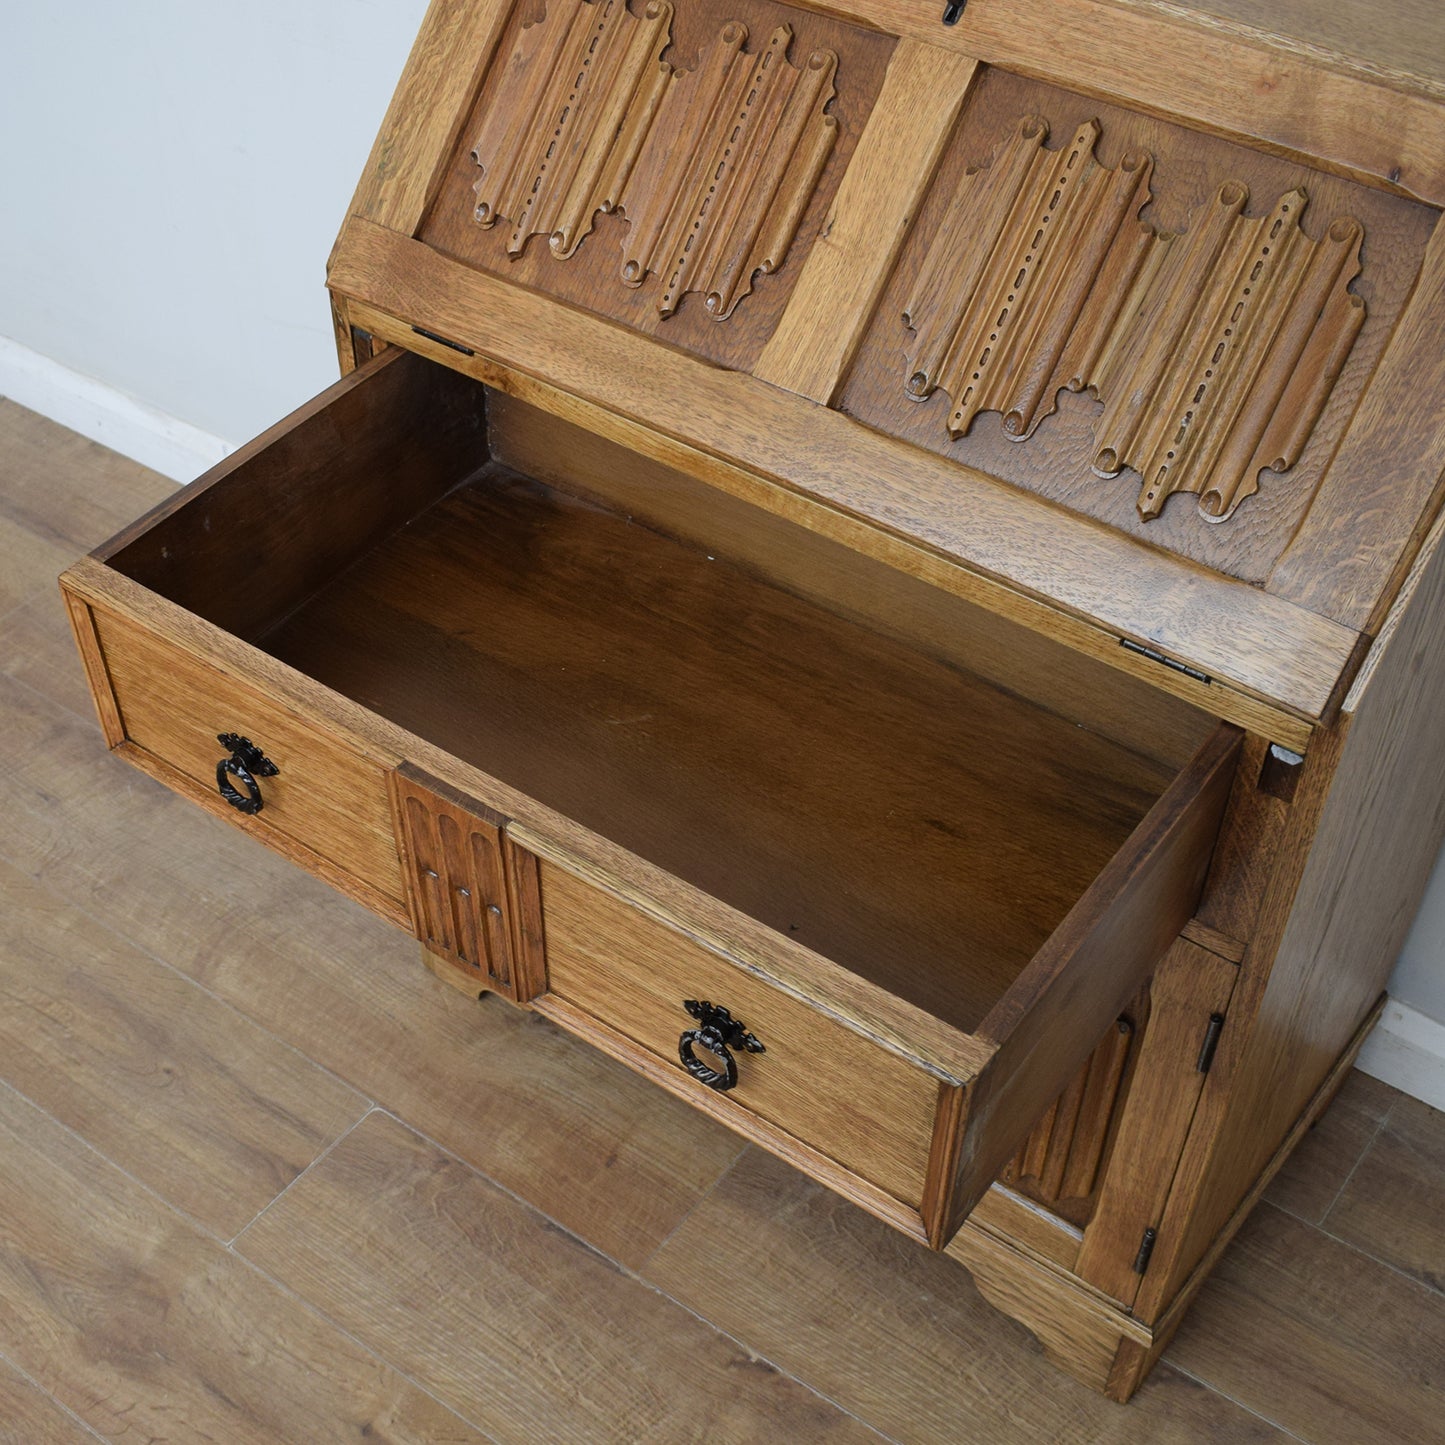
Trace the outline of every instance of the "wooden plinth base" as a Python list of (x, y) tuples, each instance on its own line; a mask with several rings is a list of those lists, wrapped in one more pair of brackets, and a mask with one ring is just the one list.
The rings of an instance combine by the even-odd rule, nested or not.
[(1340, 1089), (1383, 1005), (1383, 997), (1365, 1020), (1279, 1148), (1162, 1316), (1152, 1324), (1145, 1323), (1074, 1275), (1005, 1237), (975, 1214), (948, 1246), (947, 1253), (968, 1268), (981, 1293), (993, 1306), (1030, 1329), (1055, 1365), (1119, 1403), (1127, 1402), (1163, 1352), (1207, 1276), (1285, 1161)]

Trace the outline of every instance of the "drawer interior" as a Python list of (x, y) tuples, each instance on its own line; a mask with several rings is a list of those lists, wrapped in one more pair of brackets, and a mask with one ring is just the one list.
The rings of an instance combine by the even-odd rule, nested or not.
[[(142, 526), (111, 553), (110, 565), (445, 750), (948, 1023), (968, 1031), (999, 1001), (1211, 730), (1213, 719), (1034, 635), (1015, 637), (972, 607), (744, 503), (718, 499), (693, 479), (594, 438), (584, 444), (567, 424), (416, 357), (392, 355), (352, 390), (354, 423), (331, 407), (258, 450), (255, 458)], [(264, 579), (236, 603), (240, 566), (264, 569)], [(347, 428), (373, 428), (369, 447)]]

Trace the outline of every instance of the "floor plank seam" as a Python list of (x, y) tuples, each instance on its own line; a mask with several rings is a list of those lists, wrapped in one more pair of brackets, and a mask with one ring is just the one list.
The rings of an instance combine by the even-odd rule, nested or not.
[(104, 1436), (43, 1385), (21, 1366), (4, 1350), (0, 1350), (0, 1361), (48, 1400), (64, 1415), (88, 1435), (109, 1445), (110, 1437)]
[(743, 1140), (737, 1152), (703, 1193), (687, 1208), (657, 1245), (652, 1249), (638, 1267), (637, 1273), (641, 1275), (667, 1246), (681, 1229), (714, 1194), (722, 1183), (735, 1169), (753, 1146)]
[(1160, 1362), (1210, 1393), (1230, 1402), (1246, 1414), (1268, 1425), (1289, 1440), (1299, 1442), (1299, 1445), (1321, 1445), (1311, 1437), (1301, 1435), (1285, 1426), (1178, 1363), (1171, 1358), (1172, 1350), (1166, 1350)]
[(488, 1445), (503, 1445), (499, 1438), (451, 1405), (422, 1380), (382, 1354), (328, 1313), (284, 1281), (271, 1274), (243, 1252), (227, 1245), (228, 1252), (257, 1277), (311, 1315), (327, 1324), (336, 1334), (431, 1400), (464, 1426), (473, 1431)]
[[(353, 1082), (322, 1063), (213, 988), (73, 897), (50, 887), (43, 873), (35, 872), (8, 854), (0, 855), (45, 892), (145, 957), (181, 978), (239, 1018), (243, 1019), (285, 1050), (351, 1092), (369, 1109), (377, 1106), (377, 1102)], [(46, 706), (78, 716), (71, 710), (49, 698), (22, 680), (5, 674), (18, 686), (30, 693)], [(138, 772), (136, 778), (162, 795), (168, 791), (160, 784)], [(288, 868), (298, 867), (285, 859)], [(117, 760), (118, 766), (128, 767)], [(304, 877), (305, 870), (297, 868)]]
[[(374, 1112), (381, 1113), (412, 1133), (429, 1146), (474, 1174), (530, 1213), (544, 1220), (561, 1234), (606, 1261), (621, 1274), (690, 1315), (719, 1337), (728, 1341), (754, 1361), (763, 1364), (781, 1378), (792, 1382), (845, 1417), (855, 1421), (888, 1445), (903, 1444), (802, 1378), (783, 1368), (767, 1356), (685, 1303), (673, 1297), (655, 1283), (613, 1256), (518, 1193), (399, 1115), (378, 1104)], [(709, 1191), (736, 1166), (736, 1159), (711, 1187)], [(738, 1158), (751, 1146), (745, 1145)]]
[(1362, 1165), (1365, 1159), (1384, 1130), (1394, 1107), (1393, 1102), (1381, 1118), (1325, 1209), (1322, 1213), (1318, 1228), (1322, 1229)]
[(0, 1076), (0, 1088), (20, 1099), (102, 1161), (144, 1192), (166, 1210), (211, 1241), (222, 1247), (226, 1247), (226, 1242), (219, 1234), (196, 1217), (169, 1200), (154, 1187), (128, 1170), (82, 1134), (6, 1079)]
[(234, 1253), (239, 1253), (235, 1247), (238, 1241), (274, 1207), (278, 1204), (304, 1179), (375, 1112), (379, 1112), (377, 1105), (371, 1104), (356, 1120), (321, 1149), (311, 1161), (299, 1172), (238, 1231), (228, 1241), (224, 1241), (226, 1248)]

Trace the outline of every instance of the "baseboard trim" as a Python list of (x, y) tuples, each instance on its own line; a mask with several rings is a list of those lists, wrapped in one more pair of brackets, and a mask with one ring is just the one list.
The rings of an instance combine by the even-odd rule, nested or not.
[(1365, 1042), (1357, 1062), (1360, 1070), (1409, 1094), (1435, 1108), (1445, 1110), (1445, 1025), (1404, 1003), (1391, 999), (1387, 1003), (1378, 1025)]
[(226, 456), (234, 448), (224, 440), (147, 405), (105, 383), (75, 371), (11, 339), (0, 336), (0, 395), (55, 421), (178, 482), (190, 481)]

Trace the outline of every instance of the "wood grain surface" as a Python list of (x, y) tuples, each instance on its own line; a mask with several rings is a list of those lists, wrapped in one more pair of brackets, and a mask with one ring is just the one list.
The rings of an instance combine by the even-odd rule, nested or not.
[(949, 1257), (930, 1254), (759, 1152), (751, 1150), (650, 1262), (643, 1275), (692, 1308), (706, 1308), (738, 1339), (789, 1371), (805, 1370), (824, 1393), (895, 1439), (930, 1445), (956, 1445), (962, 1428), (979, 1440), (1060, 1440), (1072, 1445), (1100, 1442), (1280, 1441), (1274, 1428), (1166, 1367), (1159, 1369), (1125, 1411), (1056, 1372), (1018, 1325), (1002, 1319), (969, 1287), (959, 1288), (959, 1268)]
[(366, 1111), (362, 1097), (229, 1007), (50, 892), (9, 863), (0, 862), (0, 1077), (103, 1151), (133, 1176), (223, 1240), (232, 1237)]
[(776, 329), (753, 367), (753, 375), (827, 405), (847, 368), (921, 202), (955, 118), (974, 79), (977, 62), (907, 40), (895, 49), (885, 79), (856, 153)]
[(938, 1079), (797, 1000), (763, 985), (743, 970), (558, 868), (544, 864), (541, 878), (550, 991), (632, 1039), (636, 1046), (680, 1071), (679, 1038), (698, 1023), (683, 1007), (685, 1000), (706, 1000), (723, 1007), (765, 1046), (762, 1054), (735, 1051), (738, 1085), (726, 1094), (730, 1103), (773, 1124), (883, 1188), (906, 1205), (921, 1207), (939, 1094)]
[(1226, 1015), (1238, 972), (1238, 967), (1181, 938), (1168, 953), (1151, 981), (1149, 1021), (1115, 1142), (1099, 1206), (1086, 1229), (1075, 1267), (1077, 1275), (1127, 1306), (1132, 1303), (1143, 1275), (1134, 1268), (1146, 1228), (1158, 1226), (1205, 1079), (1197, 1066), (1212, 1014)]
[(1325, 1445), (1392, 1445), (1405, 1440), (1428, 1440), (1439, 1434), (1439, 1400), (1445, 1385), (1445, 1314), (1439, 1294), (1397, 1273), (1376, 1267), (1369, 1258), (1268, 1205), (1261, 1205), (1218, 1267), (1177, 1334), (1170, 1358), (1250, 1408), (1262, 1410), (1296, 1436)]
[[(483, 1426), (492, 1440), (531, 1445), (543, 1420), (548, 1439), (592, 1445), (600, 1418), (627, 1425), (631, 1439), (684, 1440), (701, 1430), (708, 1438), (747, 1440), (766, 1434), (825, 1442), (876, 1442), (875, 1432), (707, 1327), (685, 1310), (532, 1213), (399, 1122), (375, 1113), (237, 1243), (241, 1252), (384, 1355), (429, 1378), (443, 1401)], [(417, 1289), (419, 1279), (446, 1286)]]
[[(668, 105), (649, 156), (640, 156), (618, 210), (597, 216), (595, 227), (565, 259), (553, 253), (544, 237), (535, 237), (519, 256), (511, 254), (513, 227), (499, 223), (486, 229), (475, 220), (478, 179), (488, 184), (471, 152), (479, 138), (491, 150), (494, 77), (481, 87), (446, 167), (444, 181), (419, 233), (429, 246), (470, 266), (615, 320), (657, 340), (725, 366), (750, 371), (786, 306), (873, 108), (894, 45), (890, 36), (770, 0), (735, 0), (723, 11), (700, 0), (677, 0), (670, 6), (672, 42), (663, 54), (664, 65), (682, 72), (672, 87), (674, 103), (709, 87), (723, 28), (746, 35), (748, 52), (766, 52), (774, 35), (791, 68), (806, 75), (811, 55), (832, 54), (837, 61), (823, 135), (834, 138), (820, 171), (816, 152), (798, 170), (807, 183), (792, 199), (806, 204), (779, 212), (793, 238), (775, 272), (757, 276), (752, 290), (725, 321), (700, 293), (662, 302), (671, 265), (644, 285), (623, 284), (624, 264), (647, 265), (669, 215), (664, 202), (676, 190), (679, 207), (688, 210), (703, 177), (690, 170), (692, 185), (673, 186), (665, 173), (671, 165), (697, 167), (712, 148), (705, 104), (702, 116), (679, 115), (676, 104)], [(515, 5), (498, 53), (511, 56), (541, 7)], [(762, 230), (765, 217), (755, 206), (762, 198), (756, 185), (734, 192), (733, 204), (754, 208), (751, 220)], [(505, 95), (496, 116), (503, 124), (520, 123), (530, 112)], [(754, 253), (752, 226), (723, 228), (748, 241), (733, 260), (743, 266)], [(510, 70), (494, 76), (507, 86)], [(769, 122), (761, 136), (782, 129)], [(670, 263), (688, 254), (680, 246)], [(684, 132), (689, 143), (672, 144)]]
[[(1445, 117), (1433, 96), (1419, 94), (1420, 85), (1351, 61), (1369, 42), (1321, 56), (1265, 33), (1241, 35), (1199, 20), (1182, 7), (1150, 0), (1064, 0), (1044, 10), (1026, 0), (972, 0), (958, 24), (944, 26), (932, 0), (800, 0), (809, 9), (849, 15), (899, 34), (955, 49), (996, 66), (1067, 85), (1088, 96), (1116, 98), (1144, 112), (1178, 119), (1212, 133), (1255, 139), (1263, 148), (1437, 204), (1445, 199)], [(1397, 13), (1392, 26), (1396, 34), (1422, 33)]]
[[(1258, 730), (1305, 745), (1297, 718), (1322, 715), (1353, 658), (1357, 639), (1348, 630), (1260, 591), (1193, 567), (1062, 511), (1049, 513), (1048, 545), (1040, 546), (1038, 501), (972, 470), (885, 436), (774, 387), (676, 355), (640, 389), (627, 379), (648, 367), (649, 342), (449, 261), (428, 248), (356, 220), (348, 225), (334, 259), (330, 284), (363, 304), (369, 328), (510, 390), (517, 371), (548, 376), (548, 386), (524, 385), (527, 395), (566, 415), (573, 396), (611, 412), (684, 445), (666, 451), (704, 479), (733, 487), (738, 470), (772, 485), (758, 489), (764, 504), (810, 522), (813, 513), (788, 501), (790, 493), (869, 520), (854, 544), (871, 553), (871, 531), (891, 534), (957, 565), (951, 588), (1075, 643), (1064, 614), (1089, 620), (1076, 643), (1119, 666), (1129, 666), (1118, 634), (1145, 640), (1215, 679), (1207, 689), (1164, 667), (1158, 683), (1232, 717), (1245, 703), (1235, 692), (1274, 700), (1275, 708), (1249, 712)], [(468, 359), (416, 337), (407, 318), (473, 348), (479, 357)], [(656, 447), (639, 427), (628, 438), (646, 452)], [(1100, 629), (1119, 629), (1106, 644), (1086, 637)], [(1019, 595), (1052, 601), (1042, 613)]]
[[(542, 1022), (493, 1001), (458, 1012), (455, 995), (417, 969), (415, 941), (106, 754), (93, 721), (70, 713), (15, 681), (2, 679), (0, 708), (9, 741), (0, 765), (0, 781), (15, 810), (0, 842), (0, 856), (96, 917), (132, 944), (159, 957), (373, 1100), (393, 1111), (627, 1264), (655, 1246), (739, 1152), (733, 1136)], [(54, 671), (74, 665), (62, 636)]]
[[(1374, 1233), (1393, 1250), (1416, 1216), (1430, 1229), (1431, 1133), (1401, 1132), (1417, 1173), (1386, 1161), (1386, 1180), (1348, 1248), (1301, 1221), (1269, 1262), (1246, 1254), (1226, 1308), (1181, 1338), (1192, 1380), (1164, 1363), (1125, 1411), (1062, 1379), (1024, 1332), (981, 1302), (959, 1270), (756, 1153), (744, 1162), (761, 1170), (742, 1212), (731, 1180), (676, 1229), (738, 1153), (729, 1135), (551, 1028), (494, 1002), (469, 1005), (415, 966), (416, 943), (105, 755), (58, 598), (47, 579), (0, 620), (0, 789), (8, 806), (0, 856), (56, 899), (35, 932), (60, 944), (44, 918), (89, 914), (69, 935), (67, 961), (80, 975), (114, 951), (145, 951), (203, 999), (226, 1000), (302, 1058), (340, 1075), (441, 1145), (448, 1180), (475, 1178), (456, 1155), (502, 1184), (507, 1212), (523, 1197), (627, 1269), (639, 1269), (666, 1239), (672, 1292), (689, 1305), (688, 1361), (724, 1359), (732, 1391), (774, 1370), (891, 1438), (955, 1444), (962, 1430), (1001, 1442), (1281, 1438), (1271, 1418), (1308, 1441), (1428, 1438), (1438, 1415), (1439, 1294), (1371, 1254)], [(70, 1405), (107, 1437), (149, 1432), (231, 1439), (354, 1439), (485, 1439), (427, 1397), (454, 1387), (449, 1350), (409, 1357), (419, 1389), (400, 1379), (400, 1360), (377, 1358), (175, 1216), (72, 1132), (32, 1111), (37, 1128), (7, 1126), (0, 1147), (6, 1301), (0, 1315), (0, 1417), (26, 1444), (45, 1440)], [(360, 1313), (382, 1317), (401, 1298), (407, 1347), (415, 1348), (414, 1305), (447, 1295), (428, 1268), (377, 1271), (403, 1230), (389, 1229), (344, 1259)], [(597, 1278), (598, 1256), (562, 1240), (543, 1318), (577, 1321), (569, 1259)], [(214, 1047), (215, 1005), (198, 1002), (173, 1017), (167, 1047), (200, 1058)], [(589, 1395), (583, 1439), (628, 1442), (637, 1437), (628, 1401)], [(1020, 1278), (1050, 1257), (1052, 1235), (1017, 1223), (1021, 1200), (980, 1210), (1024, 1245)], [(53, 519), (37, 486), (36, 535), (85, 525), (75, 476), (55, 479)], [(1311, 1196), (1350, 1174), (1364, 1188), (1371, 1152), (1337, 1138)], [(562, 1430), (579, 1418), (539, 1350), (521, 1366), (536, 1400), (561, 1398)], [(654, 1305), (616, 1348), (655, 1359)], [(104, 479), (115, 459), (79, 442), (70, 461)], [(773, 1407), (768, 1412), (803, 1439), (817, 1416)], [(56, 988), (56, 971), (36, 953), (35, 997)], [(94, 989), (76, 990), (71, 1021), (80, 1034)], [(1386, 1224), (1389, 1197), (1406, 1200), (1399, 1235)], [(1398, 1097), (1387, 1092), (1363, 1111), (1372, 1126)], [(479, 1336), (480, 1307), (459, 1336), (468, 1349)], [(0, 1115), (31, 1108), (0, 1088)], [(0, 484), (34, 477), (8, 466), (0, 467)], [(434, 1175), (437, 1152), (421, 1150), (421, 1173)], [(337, 702), (338, 721), (354, 731), (355, 715)], [(88, 547), (116, 522), (75, 538)]]
[[(1436, 216), (1432, 210), (1103, 101), (988, 68), (976, 84), (837, 403), (853, 416), (959, 463), (1010, 481), (1139, 539), (1241, 580), (1266, 584), (1320, 491), (1353, 518), (1397, 505), (1412, 525), (1421, 505), (1405, 472), (1375, 466), (1370, 480), (1380, 499), (1361, 505), (1359, 483), (1327, 482), (1333, 455), (1410, 299)], [(1300, 238), (1312, 250), (1339, 217), (1352, 218), (1364, 231), (1362, 272), (1338, 298), (1356, 294), (1367, 317), (1297, 463), (1281, 474), (1267, 469), (1275, 455), (1250, 464), (1260, 486), (1230, 522), (1213, 525), (1191, 497), (1176, 497), (1157, 516), (1137, 469), (1106, 480), (1136, 435), (1159, 438), (1156, 460), (1174, 469), (1173, 440), (1160, 435), (1164, 415), (1205, 410), (1232, 357), (1212, 365), (1218, 334), (1175, 410), (1167, 387), (1151, 414), (1148, 402), (1171, 357), (1182, 366), (1201, 343), (1192, 307), (1203, 286), (1187, 285), (1175, 300), (1161, 287), (1130, 297), (1109, 350), (1100, 307), (1122, 284), (1119, 267), (1137, 264), (1140, 288), (1176, 268), (1204, 268), (1198, 245), (1222, 240), (1232, 223), (1218, 198), (1227, 185), (1243, 215), (1231, 225), (1242, 234), (1268, 217), (1279, 198), (1299, 189), (1307, 193)], [(976, 418), (963, 437), (958, 404), (969, 381), (956, 359), (944, 367), (953, 384), (921, 398), (907, 388), (915, 372), (931, 392), (940, 319), (951, 321), (977, 269), (990, 289), (1028, 270), (984, 269), (988, 246), (976, 233), (990, 228), (980, 184), (1008, 168), (1004, 153), (970, 180), (968, 176), (1036, 116), (1047, 122), (1054, 159), (1066, 159), (1082, 126), (1098, 126), (1098, 160), (1133, 185), (1150, 157), (1153, 169), (1116, 242), (1103, 226), (1091, 234), (1112, 244), (1112, 265), (1075, 243), (1052, 269), (1065, 278), (1037, 318), (1049, 345), (1013, 331), (991, 344), (982, 311), (970, 308), (961, 320), (990, 358), (980, 385), (993, 410)], [(1336, 546), (1347, 555), (1365, 544), (1343, 521), (1301, 565), (1313, 589), (1304, 605), (1349, 623), (1331, 608)], [(1101, 280), (1084, 295), (1066, 290), (1067, 272), (1094, 259)], [(1237, 393), (1221, 414), (1250, 430), (1264, 419), (1244, 414)], [(1280, 407), (1279, 422), (1294, 425), (1301, 407), (1291, 401)], [(987, 319), (996, 320), (1010, 291), (1005, 288)], [(1046, 327), (1068, 323), (1067, 335), (1051, 337)], [(1004, 413), (1014, 408), (1019, 432), (1010, 431)], [(1027, 290), (1008, 309), (1011, 318), (1028, 299)], [(1106, 348), (1101, 356), (1084, 348), (1091, 338)], [(1058, 391), (1078, 379), (1094, 389)], [(1232, 284), (1236, 267), (1224, 265), (1221, 280)], [(959, 213), (954, 193), (973, 198)], [(1117, 454), (1099, 466), (1101, 447)], [(1298, 199), (1284, 220), (1299, 220)], [(1143, 250), (1124, 247), (1132, 235)], [(1127, 157), (1140, 169), (1122, 171)]]
[[(107, 614), (98, 625), (107, 668), (128, 742), (151, 757), (178, 770), (213, 801), (219, 815), (266, 839), (291, 840), (335, 864), (343, 882), (348, 875), (387, 901), (392, 914), (405, 918), (405, 894), (382, 761), (356, 753), (308, 721), (299, 720), (252, 687), (177, 652), (163, 640)], [(217, 736), (234, 733), (250, 739), (277, 766), (278, 775), (257, 780), (265, 806), (251, 816), (227, 807), (216, 791), (216, 764), (228, 754)]]
[(296, 611), (264, 644), (274, 656), (807, 947), (966, 1029), (992, 1005), (1163, 791), (1170, 772), (1129, 750), (824, 612), (728, 565), (725, 557), (687, 548), (530, 480), (494, 469), (481, 484), (460, 489)]
[(6, 1353), (16, 1365), (106, 1439), (143, 1435), (274, 1442), (355, 1440), (360, 1435), (395, 1443), (480, 1442), (485, 1438), (427, 1394), (182, 1218), (30, 1103), (6, 1089), (0, 1092), (0, 1207), (8, 1224), (0, 1271)]

